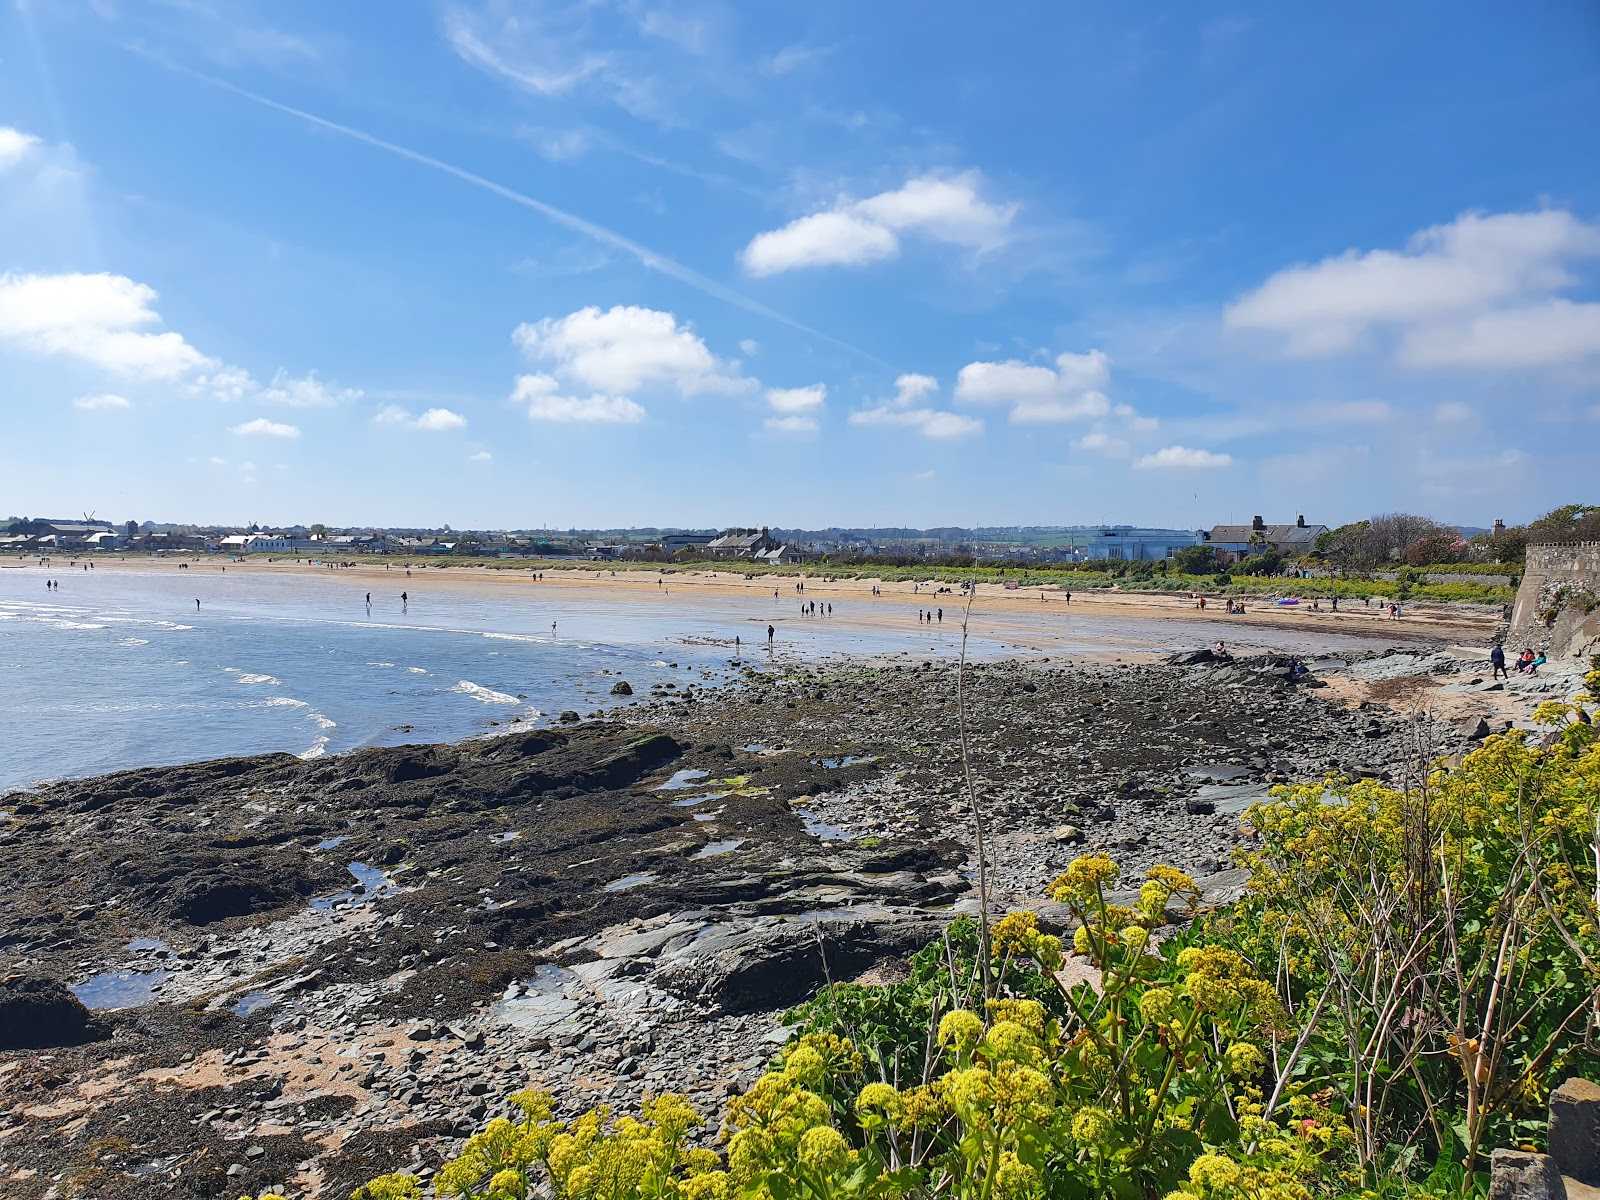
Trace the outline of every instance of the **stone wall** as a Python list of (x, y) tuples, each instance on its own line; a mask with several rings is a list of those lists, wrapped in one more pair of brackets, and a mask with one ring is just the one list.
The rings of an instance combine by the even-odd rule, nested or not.
[(1553, 657), (1588, 654), (1600, 649), (1600, 607), (1585, 613), (1581, 593), (1600, 598), (1600, 542), (1531, 545), (1527, 549), (1526, 569), (1516, 597), (1507, 644), (1514, 651), (1528, 645)]

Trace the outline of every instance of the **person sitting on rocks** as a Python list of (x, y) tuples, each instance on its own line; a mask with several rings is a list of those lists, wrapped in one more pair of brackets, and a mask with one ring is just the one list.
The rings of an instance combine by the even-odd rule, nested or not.
[(1518, 657), (1517, 664), (1519, 673), (1530, 674), (1532, 673), (1535, 660), (1534, 652), (1529, 648), (1525, 648)]

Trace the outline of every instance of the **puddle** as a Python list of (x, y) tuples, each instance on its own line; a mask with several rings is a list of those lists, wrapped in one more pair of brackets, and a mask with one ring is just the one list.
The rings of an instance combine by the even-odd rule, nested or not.
[(349, 890), (323, 897), (313, 898), (310, 902), (312, 910), (322, 912), (328, 911), (336, 906), (360, 904), (396, 890), (386, 873), (379, 869), (357, 862), (346, 864), (349, 872), (357, 881), (357, 886)]
[(828, 769), (837, 769), (875, 761), (875, 756), (851, 756), (845, 757), (817, 760), (818, 764)]
[(672, 802), (672, 806), (679, 807), (687, 807), (697, 805), (709, 800), (724, 798), (731, 793), (725, 792), (715, 792)]
[(694, 814), (694, 820), (701, 822), (708, 822), (716, 820), (723, 813), (720, 809), (713, 812)]
[(742, 838), (732, 838), (709, 843), (691, 857), (698, 859), (703, 859), (729, 853), (738, 849), (746, 839)]
[(111, 1010), (135, 1007), (151, 1003), (155, 989), (170, 977), (167, 971), (138, 972), (132, 971), (115, 971), (100, 974), (81, 984), (73, 985), (70, 989), (86, 1007), (92, 1010)]
[(317, 843), (316, 849), (321, 850), (326, 850), (334, 848), (349, 840), (352, 835), (340, 835), (324, 839)]
[(651, 873), (635, 873), (624, 876), (605, 885), (603, 890), (610, 892), (616, 892), (656, 882), (656, 876)]
[(491, 835), (489, 840), (493, 843), (505, 843), (520, 839), (522, 835), (522, 831), (518, 830), (511, 830)]
[(795, 811), (801, 816), (806, 833), (824, 841), (840, 840), (845, 841), (854, 841), (856, 836), (823, 819), (819, 816), (805, 809), (800, 809)]
[(151, 938), (137, 938), (126, 943), (125, 948), (130, 951), (149, 951), (153, 952), (164, 951), (170, 952), (170, 948), (167, 943), (159, 939)]
[(709, 771), (697, 769), (683, 769), (676, 772), (664, 783), (658, 786), (655, 790), (679, 790), (693, 786), (698, 781), (709, 777)]
[(238, 1016), (248, 1016), (277, 1002), (278, 997), (271, 993), (264, 991), (254, 991), (244, 995), (229, 1006), (229, 1011)]

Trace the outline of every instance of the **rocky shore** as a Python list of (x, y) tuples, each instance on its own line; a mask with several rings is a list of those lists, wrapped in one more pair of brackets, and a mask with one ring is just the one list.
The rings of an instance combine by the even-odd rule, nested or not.
[[(0, 1191), (8, 1197), (219, 1197), (282, 1184), (298, 1195), (342, 1196), (369, 1175), (402, 1167), (427, 1175), (519, 1086), (551, 1087), (569, 1112), (603, 1102), (627, 1109), (647, 1092), (686, 1091), (713, 1120), (720, 1101), (758, 1075), (783, 1036), (779, 1016), (828, 978), (885, 977), (956, 913), (976, 911), (971, 813), (961, 785), (955, 672), (949, 662), (845, 663), (755, 671), (720, 689), (689, 673), (605, 718), (463, 744), (371, 750), (309, 762), (281, 754), (124, 773), (0, 796), (0, 845), (10, 876), (0, 923)], [(1416, 750), (1417, 729), (1392, 707), (1338, 705), (1324, 684), (1362, 666), (1327, 661), (1298, 676), (1289, 660), (1213, 660), (1206, 651), (1157, 665), (1083, 667), (1048, 661), (990, 663), (968, 670), (968, 718), (974, 770), (989, 829), (997, 904), (1053, 914), (1044, 885), (1085, 848), (1103, 848), (1132, 871), (1161, 860), (1194, 873), (1220, 901), (1239, 885), (1229, 861), (1243, 810), (1275, 783), (1325, 774), (1397, 776)], [(1429, 749), (1447, 754), (1468, 744), (1465, 728), (1432, 728)], [(1410, 658), (1391, 677), (1428, 677)]]

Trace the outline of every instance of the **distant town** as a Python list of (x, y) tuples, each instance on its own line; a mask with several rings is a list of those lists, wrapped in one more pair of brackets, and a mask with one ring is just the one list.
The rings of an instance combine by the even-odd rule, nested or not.
[(1572, 505), (1524, 528), (1510, 528), (1498, 519), (1488, 528), (1443, 525), (1424, 517), (1390, 513), (1333, 529), (1297, 513), (1292, 520), (1272, 522), (1257, 514), (1248, 524), (1219, 524), (1197, 530), (1120, 525), (822, 529), (814, 530), (753, 527), (696, 530), (669, 528), (467, 531), (439, 528), (335, 528), (319, 524), (275, 528), (196, 525), (96, 519), (11, 518), (0, 524), (0, 554), (127, 552), (161, 554), (280, 555), (319, 558), (359, 555), (440, 556), (673, 562), (729, 559), (776, 567), (823, 562), (1038, 564), (1157, 563), (1178, 558), (1193, 566), (1290, 563), (1315, 556), (1350, 566), (1396, 561), (1419, 565), (1460, 562), (1505, 562), (1520, 559), (1527, 538), (1543, 526), (1593, 523), (1592, 509)]

